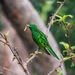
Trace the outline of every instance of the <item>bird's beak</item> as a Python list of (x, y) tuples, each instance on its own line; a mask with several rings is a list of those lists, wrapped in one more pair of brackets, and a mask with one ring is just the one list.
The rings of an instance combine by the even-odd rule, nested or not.
[(30, 25), (25, 25), (28, 27), (30, 27)]

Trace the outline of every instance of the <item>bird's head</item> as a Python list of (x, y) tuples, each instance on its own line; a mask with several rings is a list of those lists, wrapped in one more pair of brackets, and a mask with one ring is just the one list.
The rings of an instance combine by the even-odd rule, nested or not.
[(32, 30), (33, 29), (37, 29), (37, 26), (35, 24), (31, 24), (26, 26), (28, 27)]
[(38, 27), (34, 24), (31, 24), (29, 25), (26, 26), (30, 28), (33, 27), (33, 28)]

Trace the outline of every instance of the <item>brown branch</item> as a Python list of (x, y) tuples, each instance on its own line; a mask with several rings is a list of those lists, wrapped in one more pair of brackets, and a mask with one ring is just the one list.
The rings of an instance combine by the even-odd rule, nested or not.
[(4, 70), (3, 71), (5, 70), (10, 72), (14, 74), (14, 75), (18, 75), (11, 70), (4, 67), (0, 66), (0, 70)]
[(67, 0), (64, 0), (61, 4), (58, 9), (53, 16), (49, 24), (49, 26), (46, 32), (46, 36), (48, 37), (48, 35), (50, 28), (52, 24), (52, 22), (58, 12), (65, 2)]
[[(24, 66), (23, 61), (19, 55), (20, 54), (16, 51), (15, 47), (13, 47), (8, 43), (7, 38), (8, 37), (4, 36), (0, 33), (0, 34), (2, 38), (1, 40), (0, 38), (0, 42), (4, 43), (4, 45), (7, 45), (10, 49), (14, 56), (18, 61), (18, 62), (24, 71), (26, 75), (30, 75), (29, 70), (28, 72), (27, 66)], [(2, 41), (2, 39), (3, 39), (3, 40)], [(4, 40), (6, 41), (3, 41)]]
[(68, 42), (70, 51), (71, 54), (71, 49), (70, 40), (69, 36), (68, 29), (66, 29), (67, 35)]
[[(70, 39), (68, 29), (66, 29), (68, 42), (69, 46), (69, 51), (68, 49), (69, 55), (70, 57), (70, 53), (73, 52), (71, 50)], [(73, 58), (71, 58), (74, 64), (75, 66), (75, 59)]]
[(60, 63), (55, 69), (54, 69), (47, 74), (48, 75), (52, 74), (55, 70), (56, 72), (58, 68), (61, 68), (63, 61), (62, 59)]
[(34, 59), (38, 53), (38, 49), (37, 51), (36, 49), (37, 53), (35, 53), (23, 64), (26, 65), (30, 62), (30, 61)]
[(26, 65), (27, 64), (33, 59), (37, 56), (36, 55), (35, 53), (33, 56), (26, 61)]

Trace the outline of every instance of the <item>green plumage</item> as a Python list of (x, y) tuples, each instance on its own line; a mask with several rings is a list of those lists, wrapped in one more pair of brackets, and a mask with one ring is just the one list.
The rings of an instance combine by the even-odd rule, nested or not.
[[(53, 56), (55, 56), (59, 60), (58, 56), (55, 53), (50, 46), (46, 36), (43, 32), (39, 30), (35, 24), (30, 24), (30, 25), (27, 25), (30, 29), (32, 34), (32, 37), (36, 44), (39, 46), (40, 49), (43, 50), (46, 54), (50, 55), (50, 53), (53, 54)], [(48, 52), (49, 49), (49, 52)], [(51, 52), (49, 53), (49, 52)]]

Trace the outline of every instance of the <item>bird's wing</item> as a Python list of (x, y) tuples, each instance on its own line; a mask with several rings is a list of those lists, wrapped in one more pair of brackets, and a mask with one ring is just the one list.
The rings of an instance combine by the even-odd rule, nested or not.
[[(35, 32), (36, 35), (36, 37), (33, 37), (34, 40), (37, 44), (41, 44), (41, 46), (45, 47), (49, 43), (45, 34), (42, 32), (41, 31)], [(38, 39), (36, 40), (36, 39)], [(37, 41), (37, 40), (39, 40)]]
[(32, 34), (33, 39), (37, 45), (38, 45), (41, 50), (42, 50), (46, 53), (50, 55), (50, 54), (45, 48), (48, 44), (49, 46), (49, 43), (47, 39), (45, 34), (39, 30), (38, 31), (34, 31)]

